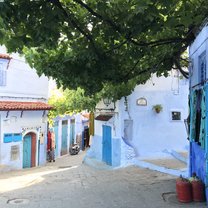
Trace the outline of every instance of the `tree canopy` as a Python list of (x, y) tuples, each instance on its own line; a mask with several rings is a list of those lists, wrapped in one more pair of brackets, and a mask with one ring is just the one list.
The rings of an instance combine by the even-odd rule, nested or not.
[(49, 121), (52, 125), (54, 117), (70, 114), (82, 112), (84, 110), (93, 111), (95, 108), (96, 104), (100, 99), (100, 97), (94, 97), (92, 98), (84, 95), (84, 90), (79, 88), (77, 90), (73, 90), (65, 89), (67, 90), (60, 89), (56, 89), (52, 90), (51, 95), (49, 99), (49, 104), (53, 106), (54, 110), (50, 111), (49, 114)]
[(181, 56), (189, 44), (195, 39), (195, 34), (206, 17), (208, 12), (208, 3), (204, 0), (88, 0), (44, 0), (40, 1), (30, 0), (4, 0), (0, 5), (0, 44), (3, 44), (7, 47), (9, 52), (16, 52), (23, 53), (32, 67), (36, 68), (38, 73), (53, 77), (57, 82), (61, 86), (72, 89), (83, 88), (87, 94), (92, 95), (104, 89), (104, 94), (110, 92), (116, 99), (129, 94), (136, 84), (144, 83), (154, 72), (158, 75), (167, 75), (168, 71), (173, 67), (178, 68), (184, 76), (188, 76), (186, 71), (185, 73), (180, 65), (186, 62)]
[(84, 90), (80, 88), (76, 89), (78, 90), (71, 90), (67, 89), (65, 90), (61, 89), (57, 89), (53, 90), (49, 99), (49, 104), (51, 104), (54, 108), (54, 110), (50, 112), (53, 114), (53, 118), (59, 115), (69, 114), (81, 112), (82, 110), (86, 110), (93, 111), (97, 102), (98, 102), (100, 98), (95, 99), (95, 98), (88, 97), (84, 95)]

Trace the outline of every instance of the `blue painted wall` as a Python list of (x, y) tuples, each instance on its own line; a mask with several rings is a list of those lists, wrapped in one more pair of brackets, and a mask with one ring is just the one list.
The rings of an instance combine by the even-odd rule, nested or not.
[[(95, 135), (94, 134), (93, 139), (90, 149), (87, 151), (86, 156), (87, 157), (95, 159), (99, 161), (102, 161), (102, 147), (103, 149), (102, 140), (103, 138), (101, 136)], [(112, 161), (111, 166), (116, 167), (120, 166), (121, 164), (121, 138), (112, 138)]]
[(200, 147), (196, 142), (191, 142), (191, 160), (190, 175), (195, 172), (198, 177), (204, 182), (205, 182), (206, 171), (205, 166), (205, 150)]

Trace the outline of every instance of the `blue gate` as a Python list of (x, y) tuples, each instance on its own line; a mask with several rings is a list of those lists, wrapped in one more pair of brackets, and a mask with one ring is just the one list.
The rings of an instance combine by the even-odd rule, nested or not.
[(55, 139), (55, 143), (56, 147), (55, 152), (56, 158), (58, 155), (58, 121), (55, 121), (54, 124), (54, 129)]
[(73, 118), (70, 123), (70, 145), (74, 144), (75, 140), (75, 121)]
[(109, 126), (103, 125), (103, 143), (102, 156), (102, 160), (107, 163), (105, 164), (112, 165), (112, 142), (111, 131), (111, 127)]
[(30, 135), (26, 135), (23, 140), (23, 168), (30, 168), (31, 166), (31, 137)]
[(62, 136), (61, 151), (61, 155), (67, 154), (67, 145), (68, 131), (68, 122), (67, 120), (63, 120), (62, 123)]

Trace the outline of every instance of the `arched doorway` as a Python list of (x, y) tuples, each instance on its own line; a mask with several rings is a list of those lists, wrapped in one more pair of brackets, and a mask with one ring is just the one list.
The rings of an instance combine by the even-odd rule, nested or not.
[(23, 168), (28, 168), (37, 166), (36, 165), (36, 134), (31, 132), (27, 134), (26, 134), (23, 139)]

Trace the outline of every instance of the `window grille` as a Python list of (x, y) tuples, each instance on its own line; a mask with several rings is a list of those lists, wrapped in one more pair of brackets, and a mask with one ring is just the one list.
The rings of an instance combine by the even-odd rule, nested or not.
[(10, 160), (12, 161), (20, 159), (19, 158), (20, 153), (19, 146), (20, 145), (15, 145), (11, 146), (11, 151)]
[(203, 83), (206, 79), (206, 52), (203, 52), (199, 57), (199, 83)]
[(181, 120), (181, 112), (177, 111), (173, 111), (171, 112), (172, 120), (173, 121), (177, 121)]

